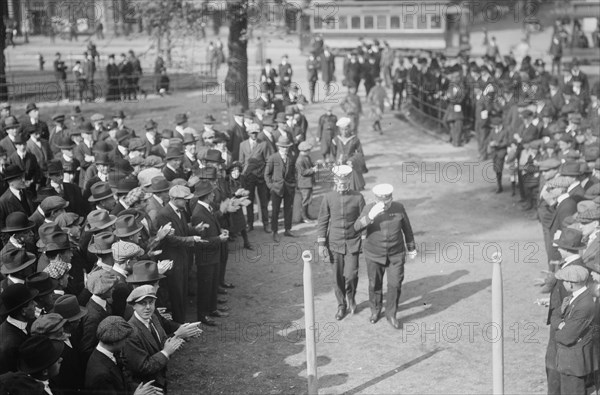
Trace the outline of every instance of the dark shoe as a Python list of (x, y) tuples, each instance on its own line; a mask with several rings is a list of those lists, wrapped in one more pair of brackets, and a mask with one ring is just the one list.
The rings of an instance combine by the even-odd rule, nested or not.
[(503, 189), (500, 185), (496, 190), (495, 194), (496, 193), (498, 194), (503, 192)]
[(528, 204), (526, 204), (520, 207), (520, 210), (524, 211), (528, 211), (532, 209), (533, 207), (534, 206), (530, 203)]
[(379, 312), (375, 312), (371, 314), (370, 320), (369, 320), (371, 324), (373, 324), (377, 323), (380, 317), (380, 313)]
[(270, 231), (269, 226), (268, 224), (264, 224), (263, 227), (264, 232), (267, 233), (271, 233), (271, 229)]
[(356, 312), (356, 310), (357, 306), (354, 298), (350, 298), (349, 296), (348, 301), (348, 305), (350, 313), (354, 315)]
[(401, 327), (400, 323), (397, 318), (389, 316), (386, 316), (387, 320), (390, 324), (390, 325), (396, 329), (401, 329)]
[(345, 317), (346, 313), (346, 308), (344, 307), (339, 307), (335, 316), (336, 320), (341, 320)]
[(290, 232), (292, 231), (287, 230), (284, 232), (284, 236), (289, 237), (297, 237), (292, 233)]
[(235, 286), (233, 284), (224, 282), (220, 284), (220, 287), (226, 288), (228, 289), (235, 288)]
[(219, 287), (218, 290), (218, 294), (225, 295), (229, 294), (228, 293), (228, 291), (223, 288)]
[(205, 317), (200, 318), (200, 322), (205, 325), (208, 326), (217, 326), (217, 323), (209, 318), (205, 316)]
[(254, 230), (254, 226), (252, 224), (247, 226), (247, 231), (250, 232)]
[(217, 310), (221, 312), (226, 312), (230, 310), (231, 309), (227, 306), (219, 306)]
[(253, 251), (254, 249), (249, 243), (245, 243), (243, 247), (245, 249)]
[(228, 303), (228, 299), (226, 298), (218, 298), (217, 301), (218, 304), (223, 304)]
[(280, 241), (279, 237), (277, 233), (273, 233), (273, 240), (275, 243), (279, 243)]
[(212, 317), (217, 317), (222, 318), (230, 316), (228, 315), (230, 314), (223, 311), (217, 310), (216, 310), (208, 314)]

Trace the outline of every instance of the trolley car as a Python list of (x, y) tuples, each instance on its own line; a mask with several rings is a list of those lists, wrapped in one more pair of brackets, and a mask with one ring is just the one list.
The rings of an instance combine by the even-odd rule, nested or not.
[(305, 19), (309, 22), (310, 33), (313, 37), (321, 36), (325, 44), (331, 48), (334, 53), (343, 53), (355, 48), (359, 37), (369, 40), (387, 41), (393, 49), (413, 51), (432, 51), (443, 52), (450, 56), (456, 56), (463, 52), (469, 51), (469, 9), (451, 1), (433, 0), (408, 1), (404, 0), (325, 0), (321, 2), (312, 2), (310, 6), (303, 10)]

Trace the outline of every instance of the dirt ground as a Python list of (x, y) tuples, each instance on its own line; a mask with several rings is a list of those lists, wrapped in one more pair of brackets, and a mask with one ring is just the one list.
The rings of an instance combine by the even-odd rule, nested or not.
[[(391, 182), (395, 188), (394, 197), (405, 205), (415, 231), (419, 254), (415, 260), (407, 263), (398, 318), (403, 322), (403, 331), (393, 330), (384, 319), (373, 325), (369, 323), (368, 283), (364, 261), (361, 256), (357, 301), (359, 312), (340, 321), (334, 319), (336, 305), (331, 286), (329, 262), (313, 262), (314, 278), (319, 386), (322, 393), (441, 393), (489, 393), (491, 389), (491, 349), (499, 334), (491, 321), (491, 255), (498, 250), (503, 253), (506, 393), (545, 393), (544, 355), (547, 336), (545, 322), (546, 309), (533, 303), (541, 296), (531, 284), (545, 267), (541, 231), (537, 221), (519, 211), (509, 191), (496, 196), (489, 162), (475, 162), (476, 150), (474, 141), (464, 148), (455, 148), (415, 128), (394, 114), (386, 113), (383, 137), (370, 131), (365, 118), (359, 133), (368, 163), (366, 200), (372, 200), (370, 188), (378, 182)], [(307, 393), (301, 250), (316, 250), (315, 226), (294, 225), (295, 239), (285, 238), (277, 246), (259, 227), (249, 235), (257, 251), (247, 252), (238, 244), (231, 243), (227, 279), (237, 286), (228, 295), (231, 317), (218, 319), (219, 327), (206, 329), (203, 338), (190, 342), (170, 363), (170, 392), (174, 394), (216, 393), (253, 393), (270, 394)], [(97, 111), (108, 113), (122, 108), (129, 116), (128, 124), (139, 130), (147, 117), (154, 117), (160, 128), (172, 127), (175, 112), (190, 111), (191, 127), (199, 127), (203, 115), (211, 109), (217, 116), (223, 105), (214, 98), (201, 105), (199, 95), (190, 93), (167, 98), (136, 103), (95, 105)], [(307, 108), (309, 123), (314, 126), (323, 106), (314, 105)], [(320, 184), (310, 211), (316, 217), (324, 187)], [(196, 321), (192, 297), (188, 311), (190, 321)], [(51, 107), (41, 111), (51, 113), (69, 109)], [(311, 126), (308, 140), (314, 140), (314, 130)]]

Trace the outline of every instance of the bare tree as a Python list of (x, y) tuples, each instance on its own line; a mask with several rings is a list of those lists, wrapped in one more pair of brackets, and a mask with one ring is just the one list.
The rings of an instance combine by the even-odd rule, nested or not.
[(6, 83), (6, 59), (4, 53), (6, 42), (5, 13), (4, 6), (0, 6), (0, 101), (3, 102), (8, 101), (8, 89)]
[(241, 106), (243, 110), (249, 109), (248, 86), (248, 65), (247, 44), (248, 38), (247, 34), (248, 24), (248, 0), (230, 0), (227, 4), (227, 15), (229, 19), (229, 30), (228, 47), (229, 51), (228, 70), (225, 82), (225, 89), (227, 96), (227, 103), (229, 108), (237, 107)]

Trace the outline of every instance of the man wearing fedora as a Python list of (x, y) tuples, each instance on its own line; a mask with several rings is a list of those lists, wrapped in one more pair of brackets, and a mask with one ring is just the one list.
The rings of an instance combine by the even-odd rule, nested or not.
[(168, 181), (172, 181), (177, 178), (185, 179), (186, 178), (183, 170), (181, 166), (182, 164), (183, 154), (179, 148), (175, 147), (170, 147), (167, 152), (165, 159), (166, 164), (163, 170), (163, 175)]
[[(564, 312), (563, 307), (563, 302), (568, 295), (568, 291), (565, 286), (563, 280), (558, 280), (555, 276), (552, 282), (547, 319), (546, 325), (550, 325), (549, 336), (545, 359), (546, 363), (546, 370), (548, 385), (548, 393), (553, 394), (561, 394), (560, 373), (556, 364), (557, 358), (557, 345), (555, 336), (559, 325), (555, 322), (553, 325), (553, 317), (560, 316)], [(554, 242), (557, 247), (561, 257), (561, 261), (555, 271), (571, 266), (584, 266), (583, 262), (578, 251), (586, 246), (582, 242), (582, 232), (572, 228), (566, 228)]]
[[(114, 165), (109, 153), (105, 152), (95, 152), (94, 158), (94, 163), (88, 167), (82, 189), (82, 195), (84, 200), (88, 200), (91, 194), (91, 187), (98, 182), (108, 182), (111, 167)], [(99, 146), (102, 143), (98, 143)]]
[(20, 134), (21, 126), (18, 120), (13, 116), (8, 116), (5, 121), (5, 129), (6, 135), (0, 142), (0, 146), (6, 151), (7, 155), (10, 155), (17, 150), (16, 149), (14, 142), (17, 135)]
[[(29, 141), (27, 139), (26, 146), (27, 151), (34, 155), (40, 168), (42, 172), (46, 172), (48, 163), (53, 157), (48, 140), (43, 139), (38, 129), (31, 130)], [(45, 180), (41, 180), (41, 184), (43, 184)], [(28, 136), (27, 132), (25, 135)]]
[(79, 180), (81, 164), (74, 156), (73, 150), (75, 146), (75, 144), (70, 137), (66, 137), (57, 140), (57, 146), (60, 150), (60, 153), (55, 156), (55, 160), (56, 159), (60, 160), (66, 173), (67, 166), (68, 167), (72, 168), (75, 173), (75, 176), (72, 181), (75, 184), (79, 185)]
[(157, 224), (157, 219), (158, 213), (169, 201), (169, 191), (172, 185), (162, 175), (152, 178), (151, 184), (146, 190), (153, 195), (147, 200), (146, 208), (146, 212), (151, 221), (150, 227), (153, 234), (158, 229)]
[(344, 319), (348, 307), (353, 315), (356, 309), (355, 295), (358, 282), (358, 261), (361, 244), (361, 232), (355, 230), (354, 225), (365, 205), (365, 200), (361, 193), (350, 189), (352, 167), (345, 165), (333, 167), (332, 172), (335, 183), (335, 189), (324, 196), (320, 208), (317, 227), (319, 256), (325, 259), (328, 254), (332, 267), (333, 283), (338, 306), (335, 318), (339, 320)]
[(96, 210), (101, 209), (110, 212), (116, 207), (117, 203), (114, 193), (109, 183), (105, 182), (97, 182), (90, 188), (91, 195), (87, 200), (93, 205), (92, 208)]
[[(60, 295), (54, 292), (59, 288), (58, 281), (50, 276), (47, 272), (38, 272), (30, 275), (25, 279), (25, 284), (28, 288), (38, 290), (38, 295), (34, 300), (36, 304), (36, 310), (41, 314), (40, 317), (49, 313), (53, 308), (55, 299), (62, 295)], [(32, 325), (32, 334), (34, 334), (33, 327)], [(58, 291), (62, 293), (62, 290)]]
[(240, 112), (235, 114), (234, 113), (232, 126), (226, 131), (229, 137), (227, 149), (231, 152), (233, 161), (240, 160), (240, 147), (243, 142), (249, 138), (249, 136), (243, 122), (243, 113)]
[(33, 253), (27, 252), (23, 249), (14, 248), (8, 249), (2, 249), (2, 263), (0, 267), (0, 272), (3, 276), (7, 276), (0, 283), (0, 292), (2, 292), (12, 285), (15, 284), (25, 284), (26, 278), (36, 271), (35, 263), (36, 261), (36, 257)]
[(188, 125), (188, 118), (187, 114), (183, 113), (178, 113), (175, 117), (175, 125), (176, 123), (175, 129), (173, 135), (174, 138), (177, 138), (183, 141), (185, 127), (186, 129)]
[(32, 323), (35, 319), (35, 298), (38, 294), (37, 290), (29, 288), (23, 284), (12, 284), (0, 294), (0, 316), (6, 316), (6, 320), (0, 325), (0, 374), (18, 370), (18, 351), (21, 344), (25, 342), (28, 337), (28, 325)]
[(278, 229), (278, 223), (280, 207), (283, 200), (284, 214), (284, 235), (288, 237), (295, 237), (291, 232), (293, 209), (293, 201), (295, 193), (296, 183), (295, 158), (290, 151), (293, 144), (289, 139), (282, 135), (277, 142), (278, 151), (269, 157), (266, 164), (264, 176), (267, 186), (270, 191), (270, 196), (272, 204), (271, 229), (273, 233), (273, 240), (278, 243), (279, 242)]
[(93, 132), (94, 130), (93, 125), (89, 122), (85, 122), (79, 129), (82, 137), (82, 141), (74, 147), (73, 152), (74, 157), (80, 162), (81, 170), (81, 174), (79, 179), (84, 178), (87, 170), (94, 162), (94, 151), (93, 153), (94, 145)]
[(48, 140), (49, 136), (49, 129), (47, 123), (39, 119), (39, 110), (35, 103), (28, 103), (25, 109), (26, 117), (22, 121), (23, 127), (25, 128), (29, 126), (32, 126), (39, 131), (42, 139)]
[(196, 146), (197, 141), (195, 137), (190, 133), (186, 133), (183, 140), (184, 154), (182, 158), (182, 162), (181, 166), (183, 170), (184, 178), (187, 180), (192, 173), (192, 169), (193, 169), (196, 163), (197, 145)]
[(137, 178), (133, 176), (126, 176), (118, 181), (115, 188), (112, 188), (116, 196), (116, 202), (115, 206), (110, 213), (118, 216), (121, 212), (130, 208), (124, 199), (131, 191), (139, 186)]
[(206, 180), (202, 180), (195, 185), (194, 194), (198, 199), (192, 213), (191, 222), (193, 226), (203, 223), (208, 225), (204, 235), (208, 242), (197, 246), (195, 250), (195, 260), (197, 267), (197, 314), (198, 320), (209, 326), (217, 325), (207, 316), (211, 315), (220, 317), (228, 315), (223, 308), (219, 309), (217, 304), (218, 290), (220, 283), (220, 270), (223, 248), (227, 248), (228, 232), (222, 229), (218, 219), (211, 204), (214, 198), (214, 186)]
[(162, 253), (160, 259), (173, 260), (173, 268), (167, 276), (168, 292), (171, 305), (173, 320), (177, 322), (185, 322), (186, 318), (187, 296), (187, 284), (188, 266), (191, 260), (189, 249), (200, 243), (205, 241), (199, 236), (204, 228), (203, 224), (199, 224), (195, 227), (189, 226), (189, 219), (186, 209), (187, 203), (194, 196), (186, 186), (176, 185), (169, 190), (170, 201), (160, 210), (157, 216), (157, 224), (159, 228), (171, 222), (174, 232), (165, 237), (162, 244)]
[(61, 197), (69, 203), (66, 208), (66, 211), (75, 213), (84, 218), (89, 213), (89, 204), (84, 200), (82, 192), (78, 185), (64, 182), (63, 168), (60, 162), (61, 161), (53, 160), (48, 163), (47, 176), (51, 188), (55, 191), (57, 195)]
[(146, 121), (144, 126), (145, 132), (141, 138), (145, 148), (144, 153), (144, 157), (148, 157), (151, 153), (152, 149), (158, 145), (160, 141), (158, 134), (158, 124), (154, 120), (150, 119)]
[(44, 394), (51, 394), (58, 393), (54, 383), (52, 381), (59, 373), (62, 360), (61, 356), (65, 347), (65, 343), (61, 340), (51, 339), (45, 336), (37, 335), (33, 335), (20, 345), (19, 349), (18, 358), (19, 371), (26, 373), (27, 375), (43, 385), (44, 389)]
[(14, 211), (19, 211), (23, 212), (29, 217), (33, 212), (35, 208), (32, 197), (26, 189), (27, 187), (23, 170), (15, 165), (9, 165), (4, 172), (4, 180), (8, 183), (9, 187), (0, 198), (0, 228), (5, 226), (7, 216)]
[(5, 241), (4, 245), (0, 253), (0, 257), (8, 252), (15, 249), (24, 249), (33, 254), (37, 253), (37, 249), (35, 245), (35, 240), (36, 236), (34, 232), (35, 225), (22, 211), (17, 211), (10, 213), (6, 219), (5, 227), (0, 230), (3, 235), (2, 239)]

